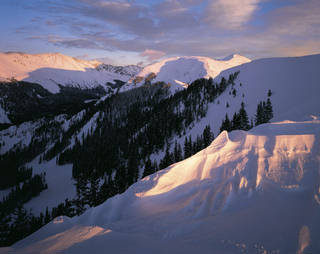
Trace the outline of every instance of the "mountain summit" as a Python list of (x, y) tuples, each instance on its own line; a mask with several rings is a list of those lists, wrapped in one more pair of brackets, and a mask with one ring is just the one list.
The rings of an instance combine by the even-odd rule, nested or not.
[(216, 60), (208, 57), (194, 56), (172, 57), (147, 66), (125, 85), (120, 90), (126, 90), (143, 85), (146, 81), (170, 83), (172, 87), (172, 91), (178, 90), (185, 88), (195, 80), (201, 78), (214, 78), (222, 72), (220, 71), (246, 63), (250, 62), (251, 60), (245, 57), (238, 55), (232, 55), (232, 57), (226, 60)]

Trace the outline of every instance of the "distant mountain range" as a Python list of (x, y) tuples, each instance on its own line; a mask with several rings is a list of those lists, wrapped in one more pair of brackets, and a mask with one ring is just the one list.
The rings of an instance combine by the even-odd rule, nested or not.
[(0, 80), (5, 81), (10, 81), (15, 80), (22, 81), (26, 81), (39, 84), (52, 93), (58, 93), (60, 89), (59, 85), (66, 86), (73, 86), (83, 88), (94, 88), (98, 86), (108, 87), (108, 82), (112, 83), (116, 80), (127, 81), (141, 70), (141, 68), (137, 66), (117, 66), (105, 65), (98, 61), (87, 61), (68, 56), (63, 55), (59, 53), (37, 54), (11, 53), (0, 53)]
[[(55, 112), (62, 112), (67, 109), (59, 107), (62, 104), (80, 104), (89, 99), (96, 99), (105, 95), (104, 99), (117, 92), (122, 92), (139, 87), (149, 82), (164, 82), (170, 84), (170, 89), (172, 93), (185, 88), (195, 80), (201, 78), (215, 78), (221, 71), (250, 61), (249, 59), (239, 55), (232, 55), (226, 60), (216, 60), (206, 57), (176, 57), (166, 59), (154, 64), (149, 65), (144, 68), (135, 65), (123, 66), (115, 66), (95, 61), (87, 61), (63, 55), (59, 53), (38, 54), (12, 53), (0, 53), (0, 81), (4, 82), (4, 85), (0, 86), (0, 124), (6, 124), (19, 122), (41, 116), (53, 110)], [(36, 108), (41, 112), (30, 117)], [(76, 97), (71, 94), (72, 87), (74, 92), (78, 94)], [(23, 89), (16, 89), (17, 83), (21, 84), (17, 87), (23, 87)], [(47, 109), (48, 105), (47, 101), (50, 101), (50, 109)]]

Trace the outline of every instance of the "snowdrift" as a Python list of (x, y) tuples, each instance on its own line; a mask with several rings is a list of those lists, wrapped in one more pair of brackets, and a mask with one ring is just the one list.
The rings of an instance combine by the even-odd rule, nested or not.
[(320, 253), (320, 120), (299, 122), (287, 121), (261, 125), (248, 132), (241, 131), (223, 132), (214, 140), (210, 146), (191, 157), (145, 178), (133, 185), (124, 193), (111, 198), (101, 205), (87, 211), (81, 216), (70, 219), (65, 217), (58, 218), (30, 236), (7, 249), (2, 250), (14, 253), (154, 253)]

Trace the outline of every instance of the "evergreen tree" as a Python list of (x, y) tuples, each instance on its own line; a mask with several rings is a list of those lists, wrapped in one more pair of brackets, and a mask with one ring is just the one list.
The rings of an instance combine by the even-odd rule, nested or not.
[(233, 89), (232, 92), (233, 97), (236, 97), (236, 93), (237, 95), (236, 90), (237, 89)]
[(181, 161), (183, 158), (182, 154), (182, 150), (180, 144), (177, 143), (177, 141), (175, 141), (174, 152), (174, 161), (177, 162)]
[(267, 122), (269, 122), (273, 117), (273, 111), (272, 104), (270, 98), (268, 98), (267, 101), (265, 109), (265, 113), (267, 118)]
[(270, 122), (270, 121), (273, 117), (273, 110), (270, 98), (269, 99), (268, 97), (267, 102), (263, 101), (258, 104), (256, 113), (255, 118), (255, 124), (257, 127), (257, 125)]
[(150, 158), (149, 156), (145, 163), (144, 169), (143, 178), (153, 173), (154, 173), (154, 171), (152, 163), (150, 159)]
[(233, 118), (231, 122), (231, 130), (235, 130), (240, 129), (241, 125), (241, 121), (240, 114), (235, 112), (233, 116)]
[(170, 147), (171, 146), (167, 145), (164, 157), (161, 161), (160, 164), (160, 169), (163, 169), (174, 163), (173, 156), (170, 152)]
[(257, 106), (257, 108), (255, 116), (255, 126), (262, 124), (264, 121), (264, 114), (263, 105), (261, 101)]
[(46, 224), (50, 222), (51, 221), (51, 217), (47, 206), (46, 209), (44, 219), (44, 223)]
[(192, 143), (191, 136), (190, 134), (189, 138), (185, 137), (184, 148), (184, 157), (185, 159), (191, 156), (192, 154)]
[(116, 170), (115, 179), (116, 193), (120, 193), (124, 192), (127, 187), (127, 176), (126, 169), (124, 165), (120, 165), (118, 169)]
[(194, 142), (192, 147), (193, 147), (192, 151), (193, 150), (192, 154), (194, 154), (198, 152), (204, 148), (203, 142), (203, 138), (202, 137), (198, 135), (195, 142)]
[(204, 147), (208, 147), (210, 145), (214, 138), (214, 135), (211, 130), (210, 125), (207, 125), (204, 129), (203, 133), (202, 137), (203, 135), (203, 143)]
[(249, 121), (247, 113), (245, 109), (245, 106), (243, 102), (241, 103), (241, 107), (239, 111), (240, 123), (240, 127), (239, 129), (245, 130), (249, 130), (250, 128)]
[(90, 186), (88, 199), (89, 203), (88, 203), (90, 207), (92, 207), (98, 205), (98, 196), (99, 184), (99, 180), (96, 176), (92, 175), (94, 176), (90, 177)]
[(225, 130), (229, 132), (230, 130), (231, 132), (231, 123), (227, 114), (226, 113), (225, 120), (222, 121), (222, 124), (220, 128), (220, 132), (224, 131)]
[(128, 184), (129, 186), (138, 180), (139, 168), (139, 162), (137, 158), (137, 154), (133, 153), (128, 159), (127, 174), (128, 180)]

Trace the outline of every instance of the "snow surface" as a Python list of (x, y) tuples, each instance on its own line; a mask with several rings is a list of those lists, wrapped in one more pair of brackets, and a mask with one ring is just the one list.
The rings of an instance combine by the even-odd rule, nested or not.
[(143, 179), (130, 187), (125, 193), (115, 196), (96, 208), (91, 208), (81, 216), (70, 219), (63, 217), (52, 222), (30, 236), (12, 246), (11, 253), (101, 253), (102, 249), (114, 253), (288, 253), (307, 250), (311, 253), (318, 253), (320, 249), (320, 206), (319, 202), (320, 192), (320, 120), (301, 122), (287, 121), (261, 125), (248, 132), (241, 131), (223, 132), (213, 142), (210, 146), (191, 157)]
[[(135, 78), (130, 79), (127, 84), (119, 90), (122, 91), (134, 88), (140, 86), (144, 84), (144, 79), (148, 77), (148, 75), (152, 73), (156, 74), (156, 78), (151, 81), (154, 82), (162, 81), (166, 83), (170, 83), (172, 87), (171, 88), (172, 91), (180, 90), (187, 87), (191, 83), (195, 80), (201, 78), (207, 78), (211, 77), (214, 78), (222, 71), (235, 66), (252, 61), (245, 57), (238, 55), (231, 55), (233, 56), (225, 60), (217, 60), (210, 58), (206, 57), (194, 56), (174, 57), (165, 59), (159, 62), (146, 66), (141, 72), (137, 74)], [(136, 77), (142, 77), (143, 81), (139, 83), (135, 84), (134, 81)]]
[[(256, 60), (250, 63), (239, 66), (221, 73), (216, 79), (218, 81), (223, 76), (227, 78), (230, 73), (240, 70), (240, 73), (234, 87), (238, 91), (235, 98), (231, 93), (231, 85), (214, 103), (209, 104), (207, 116), (194, 124), (191, 128), (186, 131), (186, 136), (191, 135), (194, 141), (196, 136), (201, 134), (206, 125), (210, 125), (215, 135), (218, 134), (221, 123), (227, 112), (231, 119), (232, 115), (239, 110), (242, 100), (245, 104), (249, 117), (253, 118), (259, 101), (267, 99), (267, 93), (270, 88), (272, 92), (271, 99), (274, 111), (276, 121), (291, 120), (303, 120), (310, 119), (310, 115), (320, 116), (320, 101), (316, 98), (320, 91), (320, 87), (316, 78), (317, 74), (317, 67), (320, 63), (320, 55), (295, 58), (279, 58)], [(24, 123), (18, 127), (14, 126), (7, 130), (0, 132), (2, 139), (6, 144), (0, 151), (2, 153), (10, 149), (16, 144), (20, 145), (29, 144), (32, 136), (32, 129), (36, 128), (36, 123)], [(49, 200), (46, 195), (43, 198), (41, 193), (36, 202), (27, 207), (39, 212), (47, 206), (51, 207), (55, 204), (50, 201), (55, 199), (55, 195), (51, 188), (55, 189), (58, 184), (62, 189), (66, 189), (70, 188), (71, 194), (64, 196), (72, 197), (75, 192), (75, 188), (72, 181), (69, 177), (70, 172), (66, 170), (66, 181), (51, 182), (51, 175), (47, 174), (46, 178), (49, 183), (49, 187), (51, 195)], [(64, 131), (68, 130), (71, 125), (82, 118), (85, 112), (81, 111), (69, 120), (63, 115), (58, 116), (54, 119), (61, 124)], [(83, 134), (86, 135), (90, 129), (95, 129), (98, 114), (95, 114), (83, 127), (80, 131), (77, 136), (80, 141)], [(164, 157), (164, 152), (160, 150), (159, 154), (152, 155), (150, 159), (159, 161)], [(173, 138), (183, 147), (185, 136)], [(48, 168), (41, 164), (33, 167), (54, 171), (52, 164)], [(63, 195), (58, 194), (56, 200), (55, 206), (64, 200)], [(75, 137), (73, 137), (70, 146), (74, 144)], [(227, 101), (231, 107), (226, 108)], [(37, 163), (39, 159), (35, 159), (33, 163)], [(170, 148), (173, 149), (174, 145), (173, 143)], [(284, 70), (281, 72), (277, 71), (280, 69)], [(58, 171), (62, 174), (63, 171)]]
[(24, 209), (30, 210), (31, 208), (33, 214), (38, 215), (45, 212), (47, 206), (50, 212), (51, 209), (59, 204), (64, 202), (67, 197), (70, 200), (76, 197), (76, 193), (75, 182), (72, 176), (72, 164), (68, 164), (61, 166), (56, 164), (56, 157), (51, 160), (47, 162), (45, 161), (40, 164), (38, 163), (39, 159), (38, 155), (32, 162), (27, 164), (27, 166), (31, 166), (33, 169), (33, 174), (37, 174), (44, 173), (46, 174), (45, 178), (48, 185), (48, 188), (40, 193), (40, 195), (32, 199), (24, 205)]
[[(46, 207), (50, 209), (65, 201), (66, 198), (71, 199), (75, 198), (76, 194), (75, 182), (72, 176), (72, 165), (70, 164), (60, 166), (56, 164), (56, 156), (50, 161), (43, 161), (39, 164), (40, 157), (44, 154), (41, 154), (25, 165), (33, 168), (33, 175), (42, 173), (46, 174), (45, 178), (48, 185), (48, 189), (44, 190), (40, 195), (34, 198), (25, 204), (24, 207), (29, 210), (31, 209), (36, 216), (45, 211)], [(0, 142), (5, 144), (0, 148), (0, 154), (3, 154), (11, 150), (28, 146), (35, 135), (35, 130), (40, 127), (44, 123), (45, 119), (39, 119), (41, 120), (26, 122), (16, 126), (12, 126), (5, 130), (0, 131)], [(83, 118), (85, 114), (85, 110), (82, 110), (69, 119), (67, 119), (67, 115), (62, 114), (55, 117), (53, 121), (61, 126), (61, 130), (66, 131), (74, 124), (75, 124)], [(96, 121), (97, 115), (96, 113), (89, 122), (83, 126), (77, 135), (78, 139), (82, 141), (82, 134), (86, 135), (91, 129), (94, 130)], [(10, 192), (11, 188), (0, 191), (0, 197), (1, 199)], [(70, 147), (74, 144), (74, 138), (73, 136)], [(47, 150), (52, 147), (53, 144), (49, 144)]]
[[(205, 125), (209, 124), (216, 135), (226, 113), (232, 118), (233, 113), (239, 110), (241, 102), (245, 103), (249, 117), (254, 117), (257, 105), (262, 100), (266, 100), (268, 89), (272, 91), (271, 99), (275, 116), (273, 120), (281, 122), (259, 126), (248, 133), (241, 132), (223, 133), (212, 143), (216, 145), (213, 156), (207, 149), (187, 160), (174, 165), (170, 168), (145, 179), (133, 186), (125, 193), (109, 200), (103, 205), (89, 211), (81, 217), (59, 223), (52, 223), (13, 247), (13, 253), (28, 253), (24, 246), (29, 245), (29, 253), (46, 253), (45, 247), (40, 247), (50, 239), (50, 253), (57, 251), (53, 246), (60, 245), (55, 239), (55, 234), (63, 231), (63, 236), (68, 237), (69, 233), (79, 229), (86, 236), (90, 230), (101, 232), (85, 240), (62, 247), (69, 253), (87, 253), (91, 243), (97, 247), (89, 252), (98, 253), (107, 246), (115, 253), (137, 252), (142, 253), (194, 253), (200, 250), (204, 253), (210, 253), (213, 249), (225, 253), (263, 253), (266, 247), (272, 253), (303, 253), (303, 249), (311, 248), (314, 253), (320, 252), (320, 248), (316, 237), (319, 237), (319, 215), (320, 195), (319, 183), (311, 182), (319, 180), (319, 130), (320, 102), (317, 97), (320, 87), (317, 78), (320, 55), (295, 58), (277, 58), (256, 60), (225, 71), (216, 77), (217, 81), (240, 69), (240, 73), (234, 87), (238, 91), (235, 98), (231, 93), (231, 86), (209, 107), (207, 116), (194, 124), (186, 133), (194, 138), (203, 132)], [(40, 194), (37, 202), (31, 206), (34, 210), (38, 210), (37, 206), (47, 204)], [(74, 187), (67, 175), (68, 182), (54, 181), (54, 188), (61, 183), (63, 188), (68, 185)], [(82, 131), (87, 132), (90, 128), (90, 124), (86, 124)], [(90, 121), (94, 129), (96, 115)], [(301, 122), (311, 117), (316, 120), (307, 122)], [(177, 140), (183, 146), (184, 136)], [(226, 108), (227, 101), (231, 107)], [(55, 199), (52, 191), (51, 199)], [(212, 162), (211, 157), (217, 158)], [(62, 194), (60, 199), (65, 200)]]
[(0, 148), (0, 154), (4, 154), (9, 151), (17, 148), (18, 147), (22, 148), (29, 145), (30, 144), (36, 128), (38, 128), (41, 124), (41, 120), (33, 122), (25, 122), (19, 125), (10, 126), (9, 128), (4, 130), (0, 131), (0, 141), (3, 145)]
[[(216, 99), (214, 103), (209, 104), (207, 115), (194, 124), (191, 129), (187, 131), (186, 136), (191, 135), (194, 141), (197, 135), (201, 134), (206, 125), (209, 125), (216, 136), (227, 112), (230, 120), (234, 113), (239, 111), (242, 102), (244, 102), (249, 118), (254, 120), (258, 103), (267, 100), (269, 88), (272, 93), (270, 99), (272, 103), (274, 114), (272, 121), (281, 121), (286, 120), (301, 121), (320, 116), (320, 101), (318, 97), (320, 93), (320, 85), (318, 77), (318, 67), (320, 64), (320, 55), (307, 56), (294, 58), (275, 58), (256, 60), (224, 71), (216, 77), (215, 81), (219, 82), (222, 77), (228, 78), (229, 74), (240, 71), (234, 86), (238, 94), (234, 97), (231, 92), (233, 87), (229, 86), (225, 92)], [(184, 142), (184, 136), (177, 140), (182, 146)], [(229, 105), (228, 109), (226, 106), (227, 102)]]
[(114, 69), (101, 67), (102, 68), (97, 68), (101, 63), (97, 61), (87, 61), (63, 55), (59, 53), (35, 54), (13, 53), (0, 53), (0, 80), (4, 80), (7, 81), (13, 78), (17, 80), (21, 80), (38, 83), (51, 92), (56, 93), (60, 91), (58, 84), (65, 85), (69, 85), (84, 88), (91, 88), (99, 86), (106, 86), (106, 82), (112, 82), (116, 79), (126, 82), (135, 74), (136, 69), (132, 66), (128, 66), (128, 70), (122, 73), (114, 72)]
[[(175, 140), (183, 147), (186, 136), (190, 135), (194, 141), (197, 136), (201, 134), (206, 126), (209, 125), (215, 136), (220, 132), (220, 128), (222, 121), (227, 113), (231, 120), (234, 113), (239, 111), (242, 102), (245, 102), (245, 108), (250, 119), (254, 120), (258, 103), (267, 100), (269, 88), (272, 93), (270, 98), (272, 103), (274, 114), (274, 118), (270, 121), (278, 121), (289, 120), (300, 121), (309, 120), (320, 116), (320, 100), (317, 98), (320, 93), (320, 84), (318, 78), (318, 66), (320, 66), (320, 55), (314, 55), (310, 56), (285, 58), (275, 58), (256, 60), (224, 71), (215, 78), (215, 81), (219, 82), (223, 76), (228, 79), (230, 73), (240, 72), (234, 86), (237, 92), (235, 98), (232, 94), (232, 86), (229, 86), (225, 92), (217, 98), (214, 102), (208, 105), (207, 116), (192, 124), (186, 131), (186, 135), (180, 137), (176, 136), (172, 141), (171, 146), (171, 151), (173, 151)], [(155, 160), (159, 163), (164, 155), (164, 150), (151, 156), (151, 161)], [(227, 102), (229, 105), (228, 109), (226, 106)]]
[(7, 113), (6, 112), (2, 107), (0, 103), (0, 123), (5, 123), (10, 124), (11, 122), (8, 117)]

